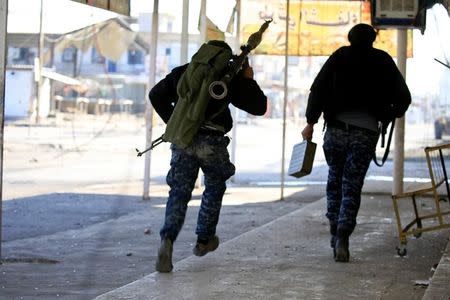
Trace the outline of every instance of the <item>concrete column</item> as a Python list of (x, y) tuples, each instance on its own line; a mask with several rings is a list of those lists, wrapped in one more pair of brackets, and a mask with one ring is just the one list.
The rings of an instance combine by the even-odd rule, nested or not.
[[(155, 84), (156, 80), (156, 63), (157, 49), (158, 27), (159, 21), (158, 23), (159, 0), (154, 0), (153, 12), (152, 17), (152, 29), (150, 47), (150, 61), (148, 90), (152, 88)], [(150, 103), (151, 102), (146, 98), (146, 107), (145, 111), (146, 121), (146, 150), (150, 147), (152, 141), (153, 113), (153, 108)], [(143, 194), (143, 200), (150, 200), (149, 192), (150, 180), (151, 155), (151, 151), (145, 153), (144, 181)]]
[(8, 0), (0, 1), (0, 124), (1, 128), (0, 141), (0, 265), (2, 261), (2, 251), (1, 253), (2, 245), (2, 216), (3, 212), (2, 207), (3, 195), (2, 191), (3, 173), (3, 156), (4, 134), (4, 118), (5, 96), (5, 70), (7, 55), (6, 37), (7, 33), (7, 20), (8, 4)]
[(284, 91), (283, 114), (283, 118), (282, 141), (282, 148), (281, 171), (281, 183), (280, 200), (284, 200), (284, 195), (285, 173), (285, 165), (286, 131), (286, 115), (288, 96), (288, 50), (289, 38), (288, 40), (289, 34), (289, 0), (287, 0), (286, 5), (286, 9), (285, 32), (286, 38), (285, 49), (285, 59), (284, 82)]
[[(199, 46), (206, 42), (206, 34), (207, 30), (206, 23), (206, 14), (207, 0), (201, 0), (200, 15), (199, 14), (200, 24), (200, 37), (199, 42), (200, 40), (200, 44)], [(201, 188), (202, 184), (201, 178), (203, 177), (203, 173), (200, 169), (198, 177), (195, 183), (195, 188), (197, 189)]]
[[(394, 139), (395, 144), (394, 153), (393, 183), (392, 191), (394, 195), (403, 192), (404, 164), (404, 149), (405, 127), (405, 116), (396, 120), (395, 124)], [(404, 78), (406, 79), (406, 61), (407, 39), (407, 29), (397, 29), (397, 65)]]
[(200, 17), (199, 15), (200, 21), (200, 44), (203, 44), (205, 41), (206, 43), (206, 32), (207, 34), (206, 27), (206, 14), (207, 0), (201, 0)]
[[(237, 138), (238, 116), (238, 110), (235, 106), (231, 106), (231, 112), (233, 117), (234, 125), (233, 123), (232, 133), (231, 148), (230, 159), (233, 164), (236, 164), (236, 158)], [(234, 43), (234, 49), (235, 53), (239, 53), (240, 51), (240, 11), (241, 1), (237, 0), (236, 7), (235, 15), (236, 21), (236, 33)], [(235, 182), (235, 178), (233, 175), (230, 180), (231, 182)]]
[(188, 63), (188, 53), (189, 31), (188, 25), (189, 17), (189, 0), (183, 0), (183, 4), (182, 23), (181, 44), (180, 57), (180, 65)]
[(35, 107), (35, 111), (36, 115), (35, 118), (35, 123), (39, 125), (40, 119), (40, 104), (42, 96), (42, 77), (43, 61), (44, 41), (43, 22), (44, 0), (41, 0), (40, 6), (39, 37), (38, 45), (37, 50), (37, 60), (35, 64), (35, 80), (36, 78), (35, 93), (36, 98)]

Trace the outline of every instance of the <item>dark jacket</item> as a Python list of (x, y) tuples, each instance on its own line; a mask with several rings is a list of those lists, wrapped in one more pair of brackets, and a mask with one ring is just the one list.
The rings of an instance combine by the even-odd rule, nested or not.
[(316, 123), (323, 112), (325, 121), (329, 121), (337, 113), (357, 109), (368, 109), (380, 122), (388, 121), (403, 116), (411, 101), (411, 95), (403, 77), (389, 54), (381, 50), (370, 47), (344, 46), (335, 51), (326, 62), (315, 79), (311, 87), (306, 112), (307, 122), (311, 124)]
[[(243, 110), (253, 115), (261, 116), (266, 112), (267, 106), (267, 98), (255, 80), (243, 77), (239, 72), (232, 80), (228, 89), (228, 93), (225, 99), (219, 100), (211, 99), (206, 111), (205, 116), (207, 120), (219, 110), (223, 101), (226, 101)], [(187, 68), (188, 64), (174, 68), (168, 75), (154, 86), (149, 93), (149, 98), (155, 110), (165, 123), (167, 123), (171, 115), (178, 100), (177, 89), (177, 84), (181, 76)], [(228, 105), (224, 110), (212, 119), (212, 123), (222, 126), (227, 132), (231, 130), (232, 126), (232, 117)]]

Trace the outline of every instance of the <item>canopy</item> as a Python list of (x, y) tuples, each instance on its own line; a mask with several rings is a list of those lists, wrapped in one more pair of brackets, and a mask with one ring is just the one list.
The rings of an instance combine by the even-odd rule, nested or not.
[[(44, 0), (43, 15), (43, 32), (46, 34), (64, 34), (119, 16), (118, 14), (105, 10), (82, 4), (68, 0)], [(8, 16), (7, 33), (39, 33), (40, 25), (40, 10), (41, 0), (15, 0), (8, 2)]]
[[(118, 61), (121, 57), (123, 53), (127, 51), (132, 44), (141, 50), (146, 51), (148, 47), (128, 25), (128, 24), (119, 18), (114, 18), (79, 30), (62, 36), (55, 41), (55, 51), (60, 52), (69, 47), (75, 47), (85, 52), (92, 47), (96, 47), (100, 54), (114, 61)], [(49, 59), (49, 52), (47, 54), (46, 60)]]

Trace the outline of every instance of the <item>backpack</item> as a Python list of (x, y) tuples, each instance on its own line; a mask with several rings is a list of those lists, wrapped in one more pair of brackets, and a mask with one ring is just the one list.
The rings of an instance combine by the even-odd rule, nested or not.
[[(209, 86), (213, 81), (220, 80), (229, 65), (232, 54), (231, 49), (205, 43), (200, 48), (194, 55), (185, 72), (184, 72), (177, 85), (178, 100), (173, 112), (168, 122), (164, 133), (162, 137), (162, 141), (169, 142), (174, 144), (181, 148), (188, 147), (194, 136), (202, 124), (206, 121), (205, 112), (211, 97), (209, 93)], [(229, 104), (224, 100), (224, 108)]]

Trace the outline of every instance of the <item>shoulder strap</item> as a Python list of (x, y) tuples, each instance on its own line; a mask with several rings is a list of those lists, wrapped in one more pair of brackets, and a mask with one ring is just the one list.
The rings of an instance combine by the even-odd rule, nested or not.
[[(382, 158), (381, 162), (378, 162), (376, 155), (376, 151), (374, 151), (373, 157), (373, 161), (377, 166), (382, 167), (386, 161), (390, 150), (390, 146), (393, 132), (393, 130), (395, 126), (395, 119), (394, 119), (391, 124), (390, 130), (386, 147), (385, 152)], [(385, 132), (383, 128), (381, 131), (381, 136), (382, 140), (381, 143), (381, 147), (384, 147), (385, 137)]]

